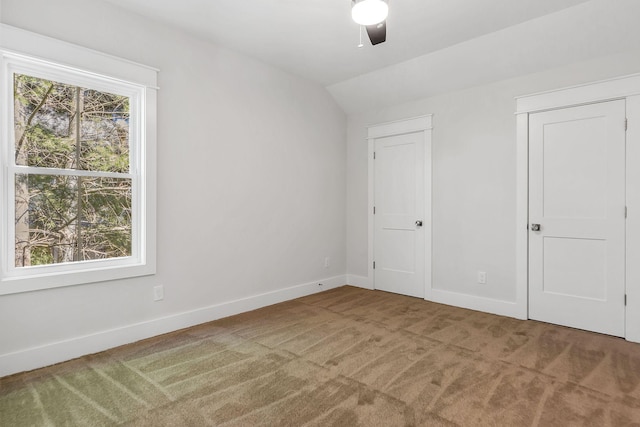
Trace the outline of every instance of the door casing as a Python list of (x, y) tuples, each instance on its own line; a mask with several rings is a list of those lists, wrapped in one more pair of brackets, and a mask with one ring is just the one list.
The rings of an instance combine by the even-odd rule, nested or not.
[(517, 318), (528, 319), (528, 308), (529, 244), (528, 240), (529, 208), (529, 114), (533, 113), (606, 101), (622, 99), (626, 101), (627, 146), (626, 151), (626, 202), (627, 212), (626, 235), (626, 298), (627, 302), (625, 318), (626, 322), (625, 337), (628, 341), (640, 342), (640, 265), (637, 261), (640, 257), (640, 168), (636, 166), (640, 164), (640, 73), (612, 79), (520, 97), (516, 98), (517, 147), (516, 152), (517, 169), (516, 184), (517, 192), (516, 223), (516, 294)]
[(432, 284), (432, 207), (432, 189), (431, 185), (432, 179), (431, 149), (432, 139), (432, 115), (426, 115), (373, 125), (367, 128), (368, 154), (368, 237), (368, 279), (367, 288), (375, 289), (374, 278), (374, 250), (375, 246), (374, 235), (374, 197), (375, 193), (374, 182), (375, 171), (374, 166), (374, 157), (375, 139), (380, 138), (418, 132), (422, 133), (424, 140), (424, 158), (425, 200), (423, 224), (425, 248), (424, 249), (425, 273), (424, 277), (425, 299), (429, 300), (431, 296)]

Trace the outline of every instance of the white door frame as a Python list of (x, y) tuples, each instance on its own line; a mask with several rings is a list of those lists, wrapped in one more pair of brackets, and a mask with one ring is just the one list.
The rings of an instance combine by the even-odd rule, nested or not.
[(627, 297), (625, 338), (630, 341), (640, 342), (640, 261), (640, 184), (640, 73), (617, 78), (524, 96), (516, 98), (517, 138), (517, 175), (516, 179), (517, 197), (516, 223), (516, 304), (518, 308), (519, 318), (528, 319), (528, 239), (529, 139), (529, 114), (537, 112), (619, 99), (626, 99), (626, 112), (628, 127), (626, 138), (626, 204), (628, 211), (626, 227), (626, 293)]
[(425, 189), (424, 224), (423, 228), (425, 235), (425, 299), (431, 299), (432, 279), (431, 265), (432, 261), (432, 211), (431, 207), (432, 189), (431, 185), (432, 177), (431, 155), (432, 129), (432, 115), (425, 115), (416, 117), (367, 126), (368, 158), (368, 281), (369, 289), (375, 289), (373, 264), (374, 260), (374, 216), (373, 212), (374, 204), (374, 172), (374, 147), (375, 139), (412, 133), (422, 132), (424, 136), (425, 147), (424, 152), (425, 176)]

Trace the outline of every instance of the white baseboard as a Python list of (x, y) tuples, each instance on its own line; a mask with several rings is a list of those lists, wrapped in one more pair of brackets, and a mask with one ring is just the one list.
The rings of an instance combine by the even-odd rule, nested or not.
[[(35, 369), (72, 359), (181, 329), (305, 296), (342, 286), (348, 283), (344, 274), (270, 292), (168, 316), (92, 334), (0, 355), (0, 377), (16, 373)], [(322, 282), (322, 287), (317, 286)]]
[(493, 299), (471, 295), (436, 289), (432, 289), (429, 300), (435, 302), (458, 307), (495, 314), (525, 320), (527, 319), (526, 312), (526, 306), (524, 311), (516, 302), (512, 302)]
[(373, 290), (373, 286), (371, 282), (368, 277), (355, 275), (347, 275), (347, 284), (358, 287), (366, 289)]
[[(527, 318), (526, 307), (523, 308), (515, 302), (504, 301), (443, 290), (437, 289), (431, 289), (428, 293), (429, 296), (427, 300), (448, 305), (480, 311), (526, 320)], [(347, 274), (347, 284), (353, 286), (374, 290), (373, 282), (367, 277)]]

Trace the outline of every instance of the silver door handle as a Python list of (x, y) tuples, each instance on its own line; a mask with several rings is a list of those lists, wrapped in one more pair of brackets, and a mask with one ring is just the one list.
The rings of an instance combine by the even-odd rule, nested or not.
[(531, 224), (531, 230), (534, 231), (540, 231), (541, 229), (541, 225), (539, 224)]
[(421, 220), (417, 220), (415, 223), (415, 224), (417, 227), (421, 227), (423, 225), (423, 221)]

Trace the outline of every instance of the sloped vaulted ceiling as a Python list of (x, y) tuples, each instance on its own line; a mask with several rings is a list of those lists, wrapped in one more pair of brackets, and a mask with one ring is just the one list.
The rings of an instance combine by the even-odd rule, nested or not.
[(346, 112), (403, 102), (441, 92), (485, 83), (631, 49), (640, 49), (640, 26), (635, 22), (640, 13), (639, 0), (390, 0), (387, 43), (373, 47), (367, 41), (362, 49), (357, 49), (359, 28), (350, 18), (351, 0), (105, 0), (120, 7), (181, 29), (198, 37), (243, 53), (327, 87)]

